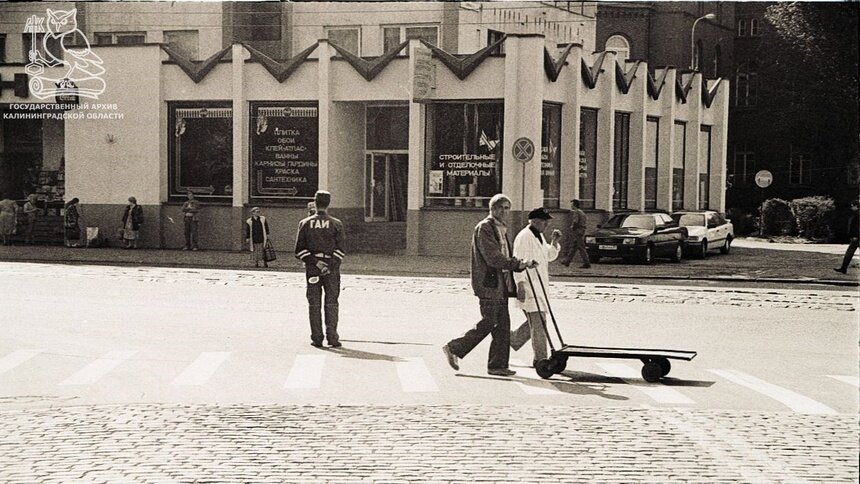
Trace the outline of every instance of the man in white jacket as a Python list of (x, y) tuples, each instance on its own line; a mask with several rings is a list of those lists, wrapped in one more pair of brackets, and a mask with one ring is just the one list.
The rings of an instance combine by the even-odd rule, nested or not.
[(511, 332), (511, 347), (516, 351), (531, 339), (533, 348), (534, 362), (547, 358), (547, 337), (543, 321), (546, 317), (547, 309), (547, 302), (538, 280), (538, 272), (545, 286), (548, 282), (548, 270), (549, 262), (554, 260), (559, 256), (561, 234), (560, 230), (553, 230), (550, 243), (547, 242), (543, 234), (548, 225), (548, 220), (552, 218), (545, 208), (541, 207), (533, 210), (528, 214), (529, 224), (518, 233), (513, 243), (513, 256), (521, 260), (533, 260), (537, 262), (537, 268), (527, 270), (530, 274), (536, 295), (533, 291), (525, 271), (514, 273), (514, 279), (517, 285), (517, 304), (525, 312), (527, 319), (520, 327)]

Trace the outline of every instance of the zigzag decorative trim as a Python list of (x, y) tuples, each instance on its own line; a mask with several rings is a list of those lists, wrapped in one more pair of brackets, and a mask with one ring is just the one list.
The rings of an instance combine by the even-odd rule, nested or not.
[(226, 53), (232, 49), (231, 45), (217, 52), (205, 60), (201, 61), (190, 61), (168, 47), (162, 44), (161, 47), (168, 55), (170, 59), (174, 61), (188, 76), (194, 83), (198, 83), (204, 79), (223, 57)]
[(403, 42), (390, 51), (369, 61), (361, 58), (347, 51), (329, 40), (329, 44), (342, 56), (349, 62), (352, 67), (368, 81), (373, 80), (408, 44), (408, 40)]
[(661, 94), (669, 68), (665, 68), (662, 73), (658, 80), (655, 80), (650, 71), (648, 71), (647, 85), (647, 89), (649, 94), (653, 100), (657, 100)]
[(712, 87), (707, 88), (706, 84), (703, 79), (701, 90), (702, 101), (706, 108), (710, 108), (715, 97), (722, 79), (718, 77)]
[(423, 40), (420, 41), (432, 51), (435, 55), (453, 73), (462, 81), (467, 77), (500, 45), (504, 42), (507, 36), (505, 35), (494, 43), (462, 59), (458, 58)]
[(249, 45), (241, 43), (249, 51), (251, 59), (258, 62), (280, 83), (289, 78), (317, 47), (319, 43), (315, 43), (287, 61), (281, 62), (275, 60), (258, 50)]
[(632, 68), (626, 72), (625, 72), (620, 64), (616, 60), (615, 67), (615, 79), (618, 89), (624, 94), (628, 94), (630, 88), (634, 79), (635, 79), (637, 70), (642, 61), (636, 60), (633, 64)]
[(603, 72), (602, 66), (606, 53), (605, 51), (600, 53), (593, 66), (588, 66), (585, 60), (581, 57), (582, 75), (583, 80), (589, 89), (594, 89), (600, 73)]
[(682, 104), (686, 104), (688, 94), (691, 89), (693, 81), (695, 77), (695, 73), (692, 73), (689, 78), (686, 84), (682, 84), (681, 75), (676, 75), (676, 84), (675, 89), (676, 97), (680, 100)]
[(547, 76), (551, 82), (556, 82), (565, 63), (567, 57), (574, 46), (574, 44), (570, 44), (562, 53), (558, 60), (554, 60), (549, 52), (545, 47), (544, 52), (544, 69)]

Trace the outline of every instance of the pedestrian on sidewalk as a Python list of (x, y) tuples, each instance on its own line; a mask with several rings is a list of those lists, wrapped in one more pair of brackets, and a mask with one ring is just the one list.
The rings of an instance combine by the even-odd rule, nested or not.
[(458, 359), (466, 357), (487, 335), (493, 335), (488, 358), (488, 374), (498, 376), (511, 376), (516, 373), (509, 369), (510, 341), (510, 317), (508, 307), (508, 297), (516, 297), (516, 288), (512, 274), (536, 266), (534, 261), (527, 262), (514, 257), (507, 231), (511, 216), (511, 201), (506, 195), (499, 193), (492, 197), (489, 204), (490, 214), (477, 224), (473, 232), (471, 247), (471, 283), (474, 293), (479, 299), (481, 319), (476, 326), (460, 337), (450, 341), (442, 347), (450, 367), (459, 371)]
[(125, 208), (122, 219), (123, 223), (123, 239), (125, 244), (124, 249), (137, 249), (137, 245), (140, 227), (143, 222), (143, 209), (138, 205), (135, 197), (129, 197), (128, 200), (129, 204)]
[(269, 266), (264, 256), (266, 244), (268, 244), (269, 233), (269, 226), (266, 217), (262, 215), (260, 207), (253, 207), (251, 210), (251, 216), (245, 222), (244, 231), (246, 243), (248, 243), (252, 261), (255, 263), (255, 267), (259, 267), (261, 262), (264, 268)]
[(327, 214), (332, 196), (329, 192), (318, 190), (314, 198), (316, 213), (300, 221), (296, 241), (295, 256), (305, 264), (307, 290), (306, 294), (309, 306), (309, 319), (311, 331), (311, 344), (315, 347), (322, 347), (323, 340), (322, 319), (323, 291), (325, 308), (325, 338), (331, 347), (338, 348), (342, 346), (337, 329), (339, 317), (340, 267), (345, 256), (344, 249), (345, 234), (342, 221)]
[(37, 194), (29, 194), (27, 200), (23, 208), (23, 212), (26, 217), (25, 243), (29, 245), (33, 244), (34, 229), (38, 218), (41, 214), (41, 210), (37, 206)]
[(852, 214), (849, 219), (848, 228), (849, 244), (844, 255), (841, 267), (834, 270), (843, 274), (847, 274), (847, 270), (853, 257), (855, 252), (860, 244), (860, 211), (860, 201), (854, 199), (851, 203), (851, 210)]
[[(531, 339), (533, 351), (533, 367), (539, 361), (547, 358), (547, 338), (545, 324), (548, 304), (540, 285), (539, 276), (544, 285), (549, 283), (548, 263), (557, 258), (560, 248), (561, 231), (557, 230), (552, 231), (551, 242), (547, 242), (543, 234), (552, 216), (541, 206), (528, 213), (529, 224), (518, 233), (513, 243), (513, 256), (521, 260), (535, 260), (538, 264), (537, 268), (515, 273), (514, 278), (517, 285), (517, 303), (526, 315), (526, 320), (515, 330), (511, 332), (510, 340), (511, 348), (518, 350)], [(527, 275), (531, 275), (531, 284)]]
[(80, 225), (82, 215), (79, 204), (79, 199), (75, 197), (65, 204), (64, 225), (64, 245), (67, 247), (79, 247), (80, 233), (81, 232)]
[(582, 263), (581, 268), (590, 268), (590, 263), (586, 249), (585, 240), (585, 236), (587, 228), (587, 217), (584, 212), (580, 209), (580, 201), (577, 199), (571, 199), (571, 217), (570, 230), (562, 257), (561, 262), (565, 267), (569, 266), (572, 260), (577, 254), (581, 257)]
[(198, 251), (199, 221), (199, 213), (201, 209), (200, 201), (196, 200), (194, 194), (189, 190), (187, 193), (187, 199), (181, 207), (183, 213), (184, 225), (185, 245), (182, 250), (187, 250)]
[(9, 199), (2, 199), (0, 202), (0, 238), (2, 241), (2, 246), (11, 245), (11, 237), (15, 232), (17, 221), (17, 213), (18, 207), (16, 201)]

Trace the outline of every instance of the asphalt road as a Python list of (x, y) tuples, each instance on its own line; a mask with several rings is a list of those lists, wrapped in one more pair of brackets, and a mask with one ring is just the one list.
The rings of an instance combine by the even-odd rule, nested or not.
[[(570, 431), (599, 450), (615, 437), (636, 452), (638, 439), (654, 438), (678, 449), (653, 457), (664, 464), (661, 470), (630, 462), (628, 451), (580, 476), (685, 480), (710, 475), (670, 468), (675, 461), (714, 470), (713, 479), (856, 479), (858, 391), (858, 301), (856, 291), (704, 287), (558, 282), (552, 288), (553, 307), (566, 343), (694, 350), (699, 354), (692, 362), (677, 362), (663, 383), (645, 383), (636, 360), (571, 359), (564, 373), (542, 381), (528, 365), (532, 358), (529, 347), (512, 354), (513, 378), (489, 377), (485, 370), (488, 341), (462, 361), (459, 373), (448, 367), (439, 347), (465, 331), (478, 320), (477, 302), (464, 279), (345, 276), (341, 298), (341, 349), (315, 349), (309, 345), (302, 274), (285, 273), (4, 263), (0, 265), (0, 328), (0, 427), (8, 438), (0, 441), (0, 460), (31, 447), (25, 465), (0, 476), (13, 483), (16, 476), (71, 477), (76, 473), (56, 474), (50, 460), (45, 464), (37, 449), (59, 452), (51, 435), (71, 428), (104, 430), (106, 420), (121, 418), (118, 434), (139, 443), (143, 432), (159, 432), (152, 420), (180, 428), (200, 415), (246, 422), (290, 420), (283, 412), (309, 416), (295, 424), (311, 434), (346, 427), (363, 436), (438, 430), (443, 450), (455, 442), (464, 456), (480, 455), (481, 437), (516, 446), (523, 419), (543, 424), (528, 433), (556, 439)], [(382, 439), (363, 443), (368, 452), (394, 452), (380, 467), (391, 480), (413, 480), (397, 458), (405, 450)], [(484, 474), (453, 463), (415, 475), (440, 481), (478, 478)], [(455, 416), (501, 413), (499, 428), (470, 427), (462, 439), (452, 437), (467, 425)], [(536, 462), (518, 454), (512, 475), (494, 480), (525, 481)], [(224, 476), (226, 471), (193, 469), (159, 474), (184, 483), (189, 476)], [(127, 459), (118, 474), (127, 478), (146, 465)], [(271, 446), (290, 445), (293, 431), (275, 434)], [(744, 472), (732, 474), (717, 462), (727, 458)], [(764, 446), (732, 455), (739, 442)], [(338, 479), (338, 473), (307, 475), (308, 480)], [(181, 444), (158, 438), (155, 442), (176, 452)], [(691, 445), (708, 449), (708, 464), (698, 452), (687, 453)], [(206, 428), (212, 442), (223, 442), (223, 433)], [(626, 474), (618, 463), (626, 462), (641, 474)], [(454, 427), (446, 431), (433, 425), (435, 417)], [(75, 448), (78, 432), (60, 439)], [(420, 455), (440, 460), (434, 447)], [(566, 471), (559, 467), (551, 477), (563, 480)], [(235, 482), (255, 482), (249, 473)], [(325, 426), (325, 415), (337, 419)]]

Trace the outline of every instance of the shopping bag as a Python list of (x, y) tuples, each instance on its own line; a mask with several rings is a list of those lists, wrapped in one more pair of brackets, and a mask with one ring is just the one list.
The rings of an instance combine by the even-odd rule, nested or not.
[(99, 227), (86, 227), (86, 247), (94, 246), (98, 246), (99, 232)]
[(277, 256), (275, 250), (271, 241), (267, 241), (264, 246), (263, 251), (263, 260), (266, 262), (270, 262), (276, 260)]

